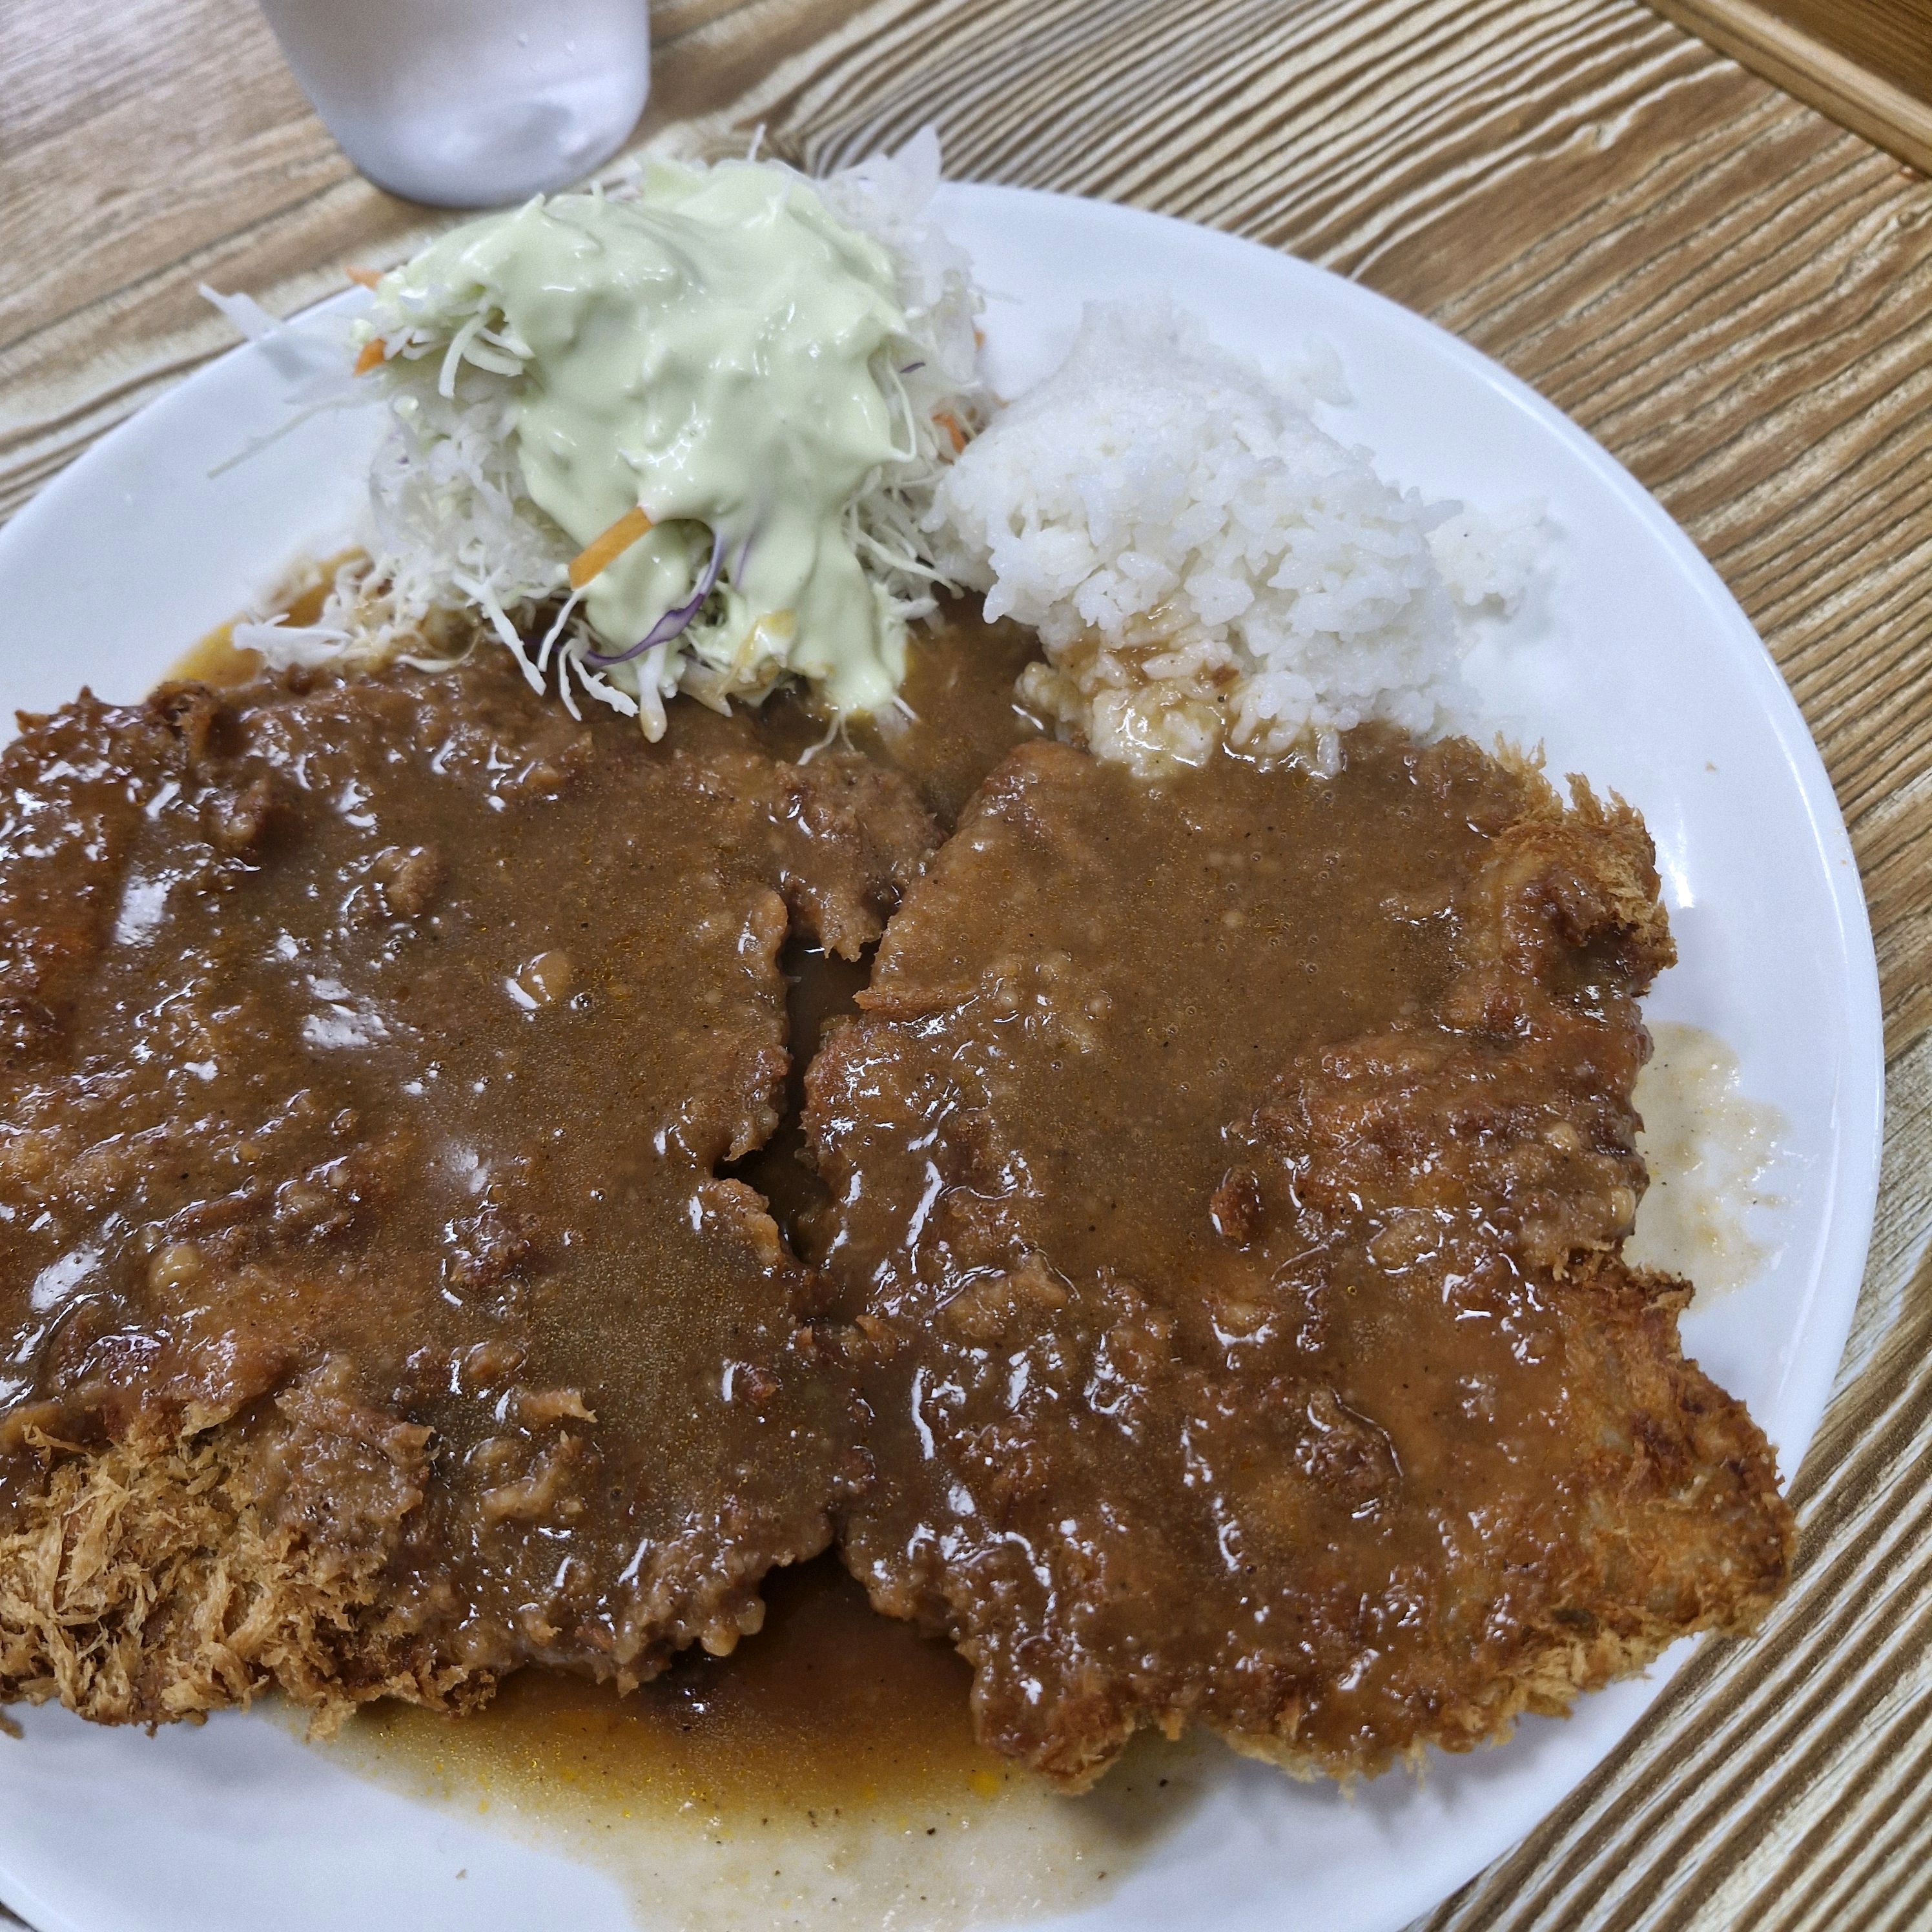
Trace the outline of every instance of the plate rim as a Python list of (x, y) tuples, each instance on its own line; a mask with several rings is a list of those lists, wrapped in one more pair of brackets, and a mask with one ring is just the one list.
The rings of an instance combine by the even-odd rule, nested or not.
[[(1741, 680), (1768, 722), (1822, 865), (1832, 913), (1833, 975), (1844, 995), (1845, 1046), (1834, 1099), (1836, 1154), (1812, 1293), (1799, 1320), (1820, 1320), (1820, 1346), (1787, 1367), (1784, 1396), (1802, 1423), (1802, 1448), (1789, 1457), (1787, 1491), (1812, 1451), (1852, 1325), (1874, 1228), (1885, 1115), (1885, 1058), (1882, 999), (1874, 934), (1856, 854), (1820, 748), (1778, 664), (1723, 578), (1654, 495), (1609, 451), (1521, 377), (1445, 328), (1362, 284), (1261, 242), (1160, 212), (1052, 190), (992, 183), (944, 182), (935, 212), (964, 198), (985, 207), (1049, 209), (1059, 216), (1131, 233), (1149, 224), (1184, 235), (1189, 244), (1246, 258), (1257, 250), (1288, 275), (1344, 284), (1351, 301), (1367, 303), (1386, 328), (1457, 368), (1564, 448), (1618, 500), (1696, 592), (1709, 643), (1720, 646), (1728, 673)], [(176, 411), (193, 411), (197, 386), (261, 345), (243, 341), (212, 357), (104, 434), (44, 484), (0, 529), (0, 587), (19, 555), (54, 537), (71, 498), (110, 475), (142, 438), (165, 430)], [(368, 298), (350, 287), (289, 316), (292, 323), (359, 308)], [(34, 1898), (32, 1906), (50, 1932), (98, 1932)], [(1676, 1666), (1661, 1659), (1651, 1670), (1652, 1702)], [(1605, 1756), (1643, 1720), (1640, 1711), (1605, 1748)], [(1544, 1818), (1574, 1786), (1552, 1791)], [(13, 1892), (19, 1882), (0, 1866), (0, 1880)], [(290, 560), (264, 562), (264, 580)], [(1828, 1310), (1814, 1305), (1837, 1283)]]

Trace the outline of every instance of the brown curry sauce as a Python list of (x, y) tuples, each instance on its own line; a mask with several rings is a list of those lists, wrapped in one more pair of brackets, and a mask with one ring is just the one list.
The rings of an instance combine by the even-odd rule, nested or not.
[[(1450, 1348), (1402, 1421), (1375, 1392), (1372, 1358), (1413, 1347), (1413, 1323), (1373, 1306), (1340, 1312), (1365, 1288), (1386, 1294), (1390, 1232), (1414, 1204), (1395, 1175), (1371, 1226), (1302, 1198), (1298, 1176), (1319, 1180), (1361, 1138), (1330, 1119), (1324, 1127), (1298, 1100), (1332, 1048), (1445, 1027), (1500, 1036), (1563, 1007), (1598, 1028), (1606, 1048), (1584, 1058), (1604, 1164), (1559, 1203), (1600, 1231), (1561, 1250), (1612, 1256), (1642, 1177), (1629, 1148), (1628, 1076), (1642, 1057), (1632, 995), (1654, 968), (1587, 933), (1551, 949), (1511, 980), (1484, 948), (1520, 940), (1520, 896), (1473, 898), (1489, 841), (1526, 806), (1522, 776), (1464, 750), (1439, 754), (1420, 783), (1414, 752), (1372, 734), (1353, 746), (1341, 781), (1327, 784), (1231, 760), (1182, 777), (1157, 801), (1124, 776), (1054, 747), (1024, 752), (973, 808), (974, 837), (948, 849), (890, 940), (861, 1018), (832, 1028), (812, 1076), (814, 1118), (797, 1112), (820, 1028), (854, 1004), (870, 970), (856, 956), (931, 844), (928, 814), (950, 826), (983, 777), (1038, 730), (1010, 696), (1030, 640), (1010, 628), (958, 622), (916, 656), (908, 694), (913, 717), (856, 734), (857, 759), (832, 752), (786, 776), (823, 728), (782, 700), (754, 719), (712, 720), (682, 706), (662, 753), (614, 760), (621, 774), (569, 780), (534, 793), (580, 829), (563, 841), (514, 829), (534, 814), (513, 794), (549, 742), (617, 743), (609, 720), (578, 734), (554, 707), (532, 706), (500, 664), (486, 707), (502, 728), (471, 732), (473, 795), (464, 808), (490, 829), (467, 856), (461, 952), (488, 956), (478, 982), (473, 966), (434, 994), (459, 1057), (466, 1015), (500, 994), (467, 1097), (428, 1117), (442, 1144), (504, 1142), (493, 1166), (564, 1174), (594, 1192), (640, 1122), (655, 1119), (659, 1156), (640, 1167), (617, 1216), (640, 1241), (543, 1315), (541, 1265), (530, 1254), (568, 1250), (573, 1224), (554, 1202), (493, 1203), (487, 1183), (472, 1231), (433, 1190), (397, 1204), (384, 1182), (423, 1171), (420, 1138), (394, 1137), (368, 1168), (366, 1190), (386, 1240), (400, 1254), (479, 1256), (484, 1291), (505, 1255), (512, 1292), (502, 1307), (385, 1291), (374, 1322), (304, 1276), (292, 1288), (285, 1268), (255, 1308), (202, 1307), (188, 1243), (150, 1239), (133, 1320), (74, 1322), (64, 1355), (57, 1349), (12, 1390), (16, 1496), (32, 1482), (22, 1417), (46, 1433), (113, 1432), (142, 1388), (242, 1409), (277, 1388), (270, 1463), (312, 1514), (346, 1472), (334, 1466), (303, 1497), (304, 1457), (340, 1440), (388, 1487), (367, 1527), (393, 1580), (397, 1522), (432, 1525), (425, 1555), (404, 1567), (425, 1580), (355, 1696), (389, 1689), (436, 1702), (449, 1691), (451, 1655), (486, 1679), (497, 1670), (546, 1657), (629, 1679), (702, 1633), (722, 1650), (761, 1616), (754, 1592), (764, 1562), (808, 1556), (830, 1532), (828, 1503), (848, 1510), (855, 1561), (878, 1604), (962, 1642), (980, 1670), (975, 1697), (984, 1734), (1023, 1760), (1082, 1783), (1117, 1750), (1136, 1723), (1192, 1716), (1314, 1766), (1372, 1768), (1408, 1742), (1466, 1742), (1504, 1724), (1514, 1708), (1560, 1707), (1588, 1671), (1536, 1677), (1537, 1658), (1596, 1642), (1600, 1671), (1628, 1667), (1653, 1636), (1748, 1616), (1781, 1575), (1788, 1529), (1760, 1438), (1719, 1392), (1673, 1366), (1667, 1292), (1610, 1271), (1622, 1300), (1568, 1322), (1545, 1286), (1528, 1295), (1548, 1338), (1579, 1326), (1585, 1336), (1515, 1393), (1523, 1418), (1558, 1416), (1598, 1330), (1629, 1333), (1624, 1369), (1647, 1372), (1642, 1424), (1658, 1456), (1666, 1505), (1714, 1463), (1742, 1472), (1733, 1499), (1706, 1510), (1700, 1530), (1747, 1553), (1730, 1592), (1702, 1589), (1710, 1545), (1687, 1544), (1688, 1570), (1674, 1580), (1653, 1564), (1626, 1562), (1574, 1602), (1552, 1599), (1520, 1627), (1556, 1630), (1558, 1642), (1499, 1650), (1481, 1696), (1460, 1700), (1450, 1679), (1405, 1687), (1389, 1679), (1380, 1709), (1338, 1706), (1330, 1728), (1304, 1719), (1365, 1648), (1361, 1627), (1299, 1657), (1227, 1650), (1252, 1603), (1222, 1600), (1199, 1531), (1147, 1489), (1143, 1447), (1108, 1450), (1090, 1429), (1070, 1463), (1067, 1438), (1000, 1436), (1022, 1419), (1013, 1364), (982, 1376), (943, 1456), (913, 1444), (915, 1376), (1016, 1346), (1036, 1389), (1104, 1368), (1159, 1424), (1162, 1456), (1191, 1413), (1223, 1408), (1217, 1377), (1234, 1392), (1232, 1467), (1212, 1480), (1232, 1496), (1285, 1470), (1314, 1485), (1310, 1502), (1276, 1498), (1242, 1532), (1293, 1568), (1299, 1538), (1374, 1522), (1405, 1474), (1426, 1465), (1449, 1390), (1466, 1446), (1448, 1456), (1442, 1480), (1468, 1480), (1468, 1455), (1498, 1424)], [(775, 1587), (786, 1634), (724, 1664), (691, 1653), (646, 1692), (644, 1702), (617, 1706), (536, 1674), (513, 1685), (480, 1732), (529, 1754), (541, 1737), (600, 1738), (603, 1762), (722, 1777), (733, 1763), (830, 1790), (869, 1750), (895, 1778), (954, 1774), (952, 1745), (921, 1756), (920, 1737), (958, 1740), (961, 1670), (946, 1652), (874, 1618), (853, 1618), (850, 1592), (824, 1586), (823, 1565)], [(748, 1516), (712, 1515), (692, 1549), (700, 1575), (718, 1552), (755, 1553), (718, 1594), (684, 1603), (674, 1565), (654, 1610), (629, 1632), (602, 1609), (633, 1544), (662, 1545), (635, 1502), (662, 1479), (662, 1424), (681, 1390), (717, 1385), (742, 1366), (776, 1427), (740, 1440), (721, 1492)], [(434, 749), (408, 681), (380, 697), (389, 725), (324, 716), (308, 749), (315, 769), (345, 759), (328, 836), (345, 842), (310, 876), (344, 880), (358, 868), (391, 927), (419, 918), (448, 882), (411, 856), (441, 840), (386, 823), (358, 829), (353, 765), (372, 740)], [(1132, 1557), (1121, 1605), (1088, 1588), (1102, 1546), (1084, 1529), (1066, 1539), (1074, 1570), (1017, 1616), (1012, 1583), (957, 1537), (962, 1522), (1019, 1528), (1029, 1481), (1065, 1480), (1090, 1508), (1109, 1492), (1153, 1511), (1137, 1531), (1153, 1563)], [(692, 931), (735, 904), (718, 942), (750, 964), (750, 984), (689, 1032), (684, 1060), (652, 1060), (646, 1091), (612, 1093), (612, 1067), (638, 1035), (612, 1021), (644, 1012), (650, 974), (604, 957), (687, 958)], [(762, 1282), (754, 1300), (789, 1319), (728, 1338), (709, 1314), (670, 1349), (629, 1359), (638, 1334), (626, 1281), (682, 1282), (679, 1305), (695, 1313), (733, 1305), (748, 1264)], [(955, 1028), (954, 1049), (1024, 1042), (970, 1107), (922, 1097), (902, 1082), (908, 1032)], [(671, 825), (693, 811), (718, 819), (721, 876), (614, 870), (604, 848), (614, 824)], [(382, 1118), (397, 1080), (380, 1049), (369, 1057), (374, 1090), (331, 1096), (302, 1133), (366, 1139), (363, 1120)], [(302, 1372), (350, 1360), (357, 1390), (319, 1384), (291, 1408), (274, 1349), (251, 1357), (250, 1335), (292, 1334), (308, 1352)], [(203, 1339), (243, 1343), (200, 1384), (160, 1304), (172, 1294)], [(424, 974), (388, 982), (382, 997), (346, 985), (322, 1005), (380, 1018), (418, 998)], [(838, 1334), (864, 1400), (849, 1416), (826, 1405), (826, 1336)], [(10, 1264), (6, 1292), (86, 1248), (70, 1231)], [(218, 847), (229, 818), (248, 817), (247, 786), (224, 779), (197, 838)], [(259, 1112), (290, 1082), (245, 1043), (235, 1058)], [(1239, 1393), (1265, 1352), (1286, 1348), (1257, 1385), (1286, 1402), (1286, 1433)], [(593, 936), (584, 956), (557, 944), (559, 891), (581, 904)], [(672, 1434), (703, 1465), (719, 1436), (700, 1397), (689, 1429)], [(940, 1133), (937, 1166), (904, 1169), (934, 1125), (978, 1118), (964, 1138)], [(260, 1202), (294, 1184), (327, 1196), (327, 1161), (298, 1162)], [(676, 1096), (718, 1096), (689, 1141), (689, 1158), (662, 1156), (692, 1126)], [(1439, 1094), (1412, 1123), (1452, 1140), (1457, 1100)], [(543, 1122), (566, 1123), (577, 1150), (559, 1164), (532, 1139)], [(312, 1201), (290, 1224), (298, 1244), (344, 1206)], [(974, 1201), (1023, 1194), (1045, 1214), (980, 1215)], [(236, 926), (221, 970), (246, 982), (248, 926)], [(498, 1453), (501, 1467), (451, 1485), (437, 1472)], [(1027, 1718), (1025, 1684), (1058, 1681), (1042, 1717)], [(1177, 1645), (1192, 1654), (1122, 1666), (1136, 1648)], [(532, 912), (508, 882), (543, 878), (542, 906)], [(736, 1040), (739, 1071), (721, 1082), (715, 1042)], [(92, 1386), (99, 1420), (70, 1406), (76, 1387)], [(684, 760), (677, 802), (650, 800)], [(1330, 1261), (1294, 1276), (1311, 1238)], [(1712, 1420), (1686, 1432), (1686, 1390)], [(948, 1497), (991, 1476), (964, 1514)], [(1521, 1230), (1480, 1238), (1492, 1262)], [(1533, 1427), (1502, 1462), (1538, 1454)], [(795, 1706), (787, 1700), (814, 1679), (834, 1688)], [(1566, 1533), (1553, 1521), (1540, 1544), (1546, 1561)], [(590, 1444), (586, 1460), (554, 1453), (566, 1438)], [(197, 668), (226, 681), (220, 650)], [(16, 1340), (46, 1311), (21, 1309)], [(956, 1553), (935, 1568), (929, 1553), (950, 1537)], [(1343, 1572), (1332, 1588), (1360, 1593), (1364, 1580)]]

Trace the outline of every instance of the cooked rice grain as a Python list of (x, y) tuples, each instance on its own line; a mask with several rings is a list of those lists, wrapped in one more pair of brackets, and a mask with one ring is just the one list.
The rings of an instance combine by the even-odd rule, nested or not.
[(944, 566), (986, 596), (988, 616), (1011, 616), (1040, 630), (1047, 658), (1022, 680), (1022, 695), (1069, 736), (1144, 770), (1176, 759), (1195, 763), (1222, 742), (1252, 755), (1300, 757), (1331, 767), (1341, 733), (1372, 718), (1427, 736), (1450, 723), (1465, 696), (1459, 668), (1476, 610), (1514, 606), (1540, 545), (1535, 508), (1524, 505), (1495, 520), (1384, 482), (1366, 450), (1345, 446), (1312, 420), (1312, 404), (1344, 400), (1334, 356), (1318, 350), (1281, 381), (1212, 344), (1200, 323), (1174, 308), (1114, 303), (1090, 304), (1071, 354), (1057, 372), (1001, 412), (945, 476), (932, 514)]

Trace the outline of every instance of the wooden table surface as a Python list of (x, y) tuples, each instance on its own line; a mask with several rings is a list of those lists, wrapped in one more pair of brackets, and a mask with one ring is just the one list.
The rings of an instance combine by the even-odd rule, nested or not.
[[(638, 139), (685, 143), (761, 121), (778, 150), (818, 167), (937, 123), (954, 174), (1126, 200), (1238, 232), (1358, 278), (1454, 330), (1541, 389), (1629, 466), (1684, 526), (1750, 613), (1816, 735), (1852, 831), (1878, 938), (1891, 1080), (1884, 1184), (1870, 1271), (1834, 1402), (1795, 1486), (1804, 1536), (1795, 1586), (1754, 1642), (1704, 1646), (1622, 1749), (1532, 1836), (1426, 1922), (1431, 1929), (1748, 1928), (1772, 1932), (1932, 1927), (1932, 190), (1923, 178), (1631, 0), (659, 0), (656, 94)], [(232, 339), (193, 292), (198, 281), (251, 290), (283, 313), (339, 288), (346, 264), (386, 265), (410, 249), (435, 219), (361, 182), (304, 104), (248, 0), (0, 0), (0, 517), (108, 428)]]
[(1922, 171), (1932, 167), (1932, 0), (1650, 0), (1658, 10)]

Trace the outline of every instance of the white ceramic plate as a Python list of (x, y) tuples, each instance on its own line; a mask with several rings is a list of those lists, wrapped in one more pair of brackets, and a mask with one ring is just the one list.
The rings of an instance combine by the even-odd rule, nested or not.
[[(1846, 1334), (1871, 1223), (1881, 1108), (1881, 1041), (1875, 963), (1856, 871), (1832, 791), (1798, 711), (1744, 616), (1682, 533), (1627, 472), (1546, 402), (1474, 350), (1357, 286), (1254, 245), (1144, 213), (1013, 190), (962, 185), (945, 190), (944, 214), (998, 298), (986, 320), (996, 380), (1010, 393), (1064, 350), (1084, 299), (1168, 287), (1228, 344), (1266, 357), (1312, 334), (1338, 347), (1357, 403), (1331, 422), (1374, 448), (1384, 473), (1434, 495), (1492, 503), (1540, 496), (1558, 536), (1553, 581), (1473, 668), (1494, 715), (1546, 745), (1554, 771), (1582, 770), (1640, 806), (1654, 836), (1682, 962), (1660, 985), (1650, 1014), (1713, 1028), (1737, 1051), (1744, 1093), (1780, 1109), (1790, 1126), (1772, 1259), (1748, 1286), (1688, 1317), (1688, 1347), (1765, 1425), (1790, 1475), (1815, 1429)], [(46, 1932), (308, 1932), (624, 1928), (627, 1911), (610, 1880), (359, 1781), (260, 1718), (231, 1718), (155, 1737), (92, 1730), (58, 1712), (29, 1712), (24, 1744), (0, 1742), (0, 1894)], [(102, 442), (0, 532), (0, 702), (50, 708), (86, 681), (112, 698), (134, 699), (191, 642), (243, 605), (299, 552), (326, 551), (354, 519), (375, 412), (316, 418), (244, 464), (211, 478), (213, 466), (284, 418), (287, 375), (256, 346), (223, 358)], [(1392, 1932), (1526, 1833), (1637, 1720), (1672, 1660), (1652, 1677), (1588, 1700), (1568, 1723), (1530, 1722), (1507, 1748), (1433, 1764), (1426, 1784), (1390, 1777), (1351, 1802), (1251, 1766), (1231, 1770), (1210, 1798), (1086, 1921), (1112, 1928), (1322, 1925), (1326, 1932)]]

